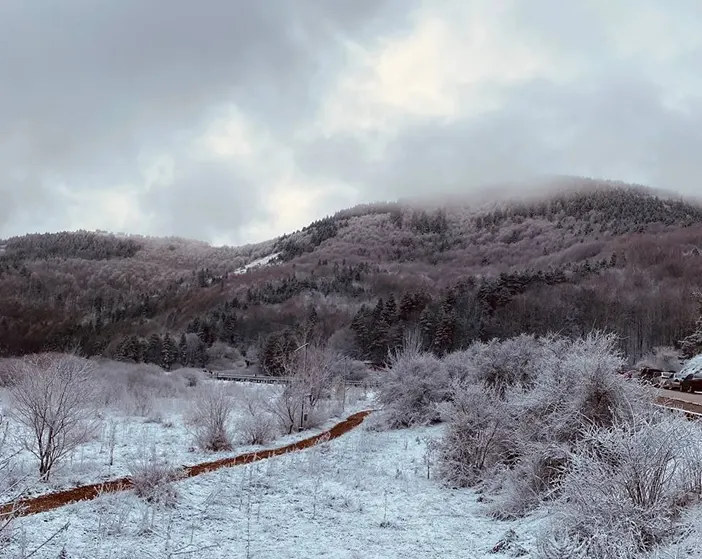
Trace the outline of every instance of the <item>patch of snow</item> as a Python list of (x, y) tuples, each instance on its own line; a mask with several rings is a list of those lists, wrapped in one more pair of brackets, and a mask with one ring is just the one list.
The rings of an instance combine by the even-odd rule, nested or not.
[(682, 369), (678, 375), (682, 378), (690, 374), (694, 374), (702, 372), (702, 354), (694, 357), (687, 361)]
[(278, 252), (256, 260), (234, 271), (234, 274), (244, 274), (249, 270), (265, 266), (270, 264), (281, 254)]

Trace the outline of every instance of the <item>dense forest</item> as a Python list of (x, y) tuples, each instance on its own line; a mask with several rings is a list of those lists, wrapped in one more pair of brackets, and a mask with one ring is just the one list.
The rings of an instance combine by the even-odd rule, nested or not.
[(257, 245), (215, 248), (203, 243), (175, 238), (125, 237), (86, 231), (28, 235), (0, 241), (0, 355), (17, 355), (35, 351), (77, 349), (85, 355), (101, 354), (126, 360), (154, 362), (168, 368), (180, 363), (200, 367), (232, 350), (256, 360), (271, 374), (281, 373), (285, 357), (303, 337), (314, 336), (359, 359), (382, 362), (410, 328), (420, 331), (425, 347), (441, 355), (479, 340), (550, 331), (577, 335), (595, 328), (615, 331), (632, 362), (659, 346), (675, 346), (687, 355), (702, 350), (702, 319), (698, 292), (702, 287), (702, 207), (639, 187), (583, 179), (556, 194), (477, 206), (468, 202), (429, 206), (409, 203), (386, 203), (354, 207), (310, 224), (300, 231)]

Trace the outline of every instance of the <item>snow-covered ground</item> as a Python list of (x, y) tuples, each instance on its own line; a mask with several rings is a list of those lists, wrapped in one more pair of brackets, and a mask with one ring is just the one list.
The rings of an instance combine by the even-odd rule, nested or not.
[[(237, 444), (237, 423), (246, 414), (242, 405), (235, 405), (230, 424), (235, 448), (228, 452), (208, 453), (197, 448), (193, 440), (193, 434), (186, 423), (187, 410), (190, 403), (188, 391), (173, 397), (152, 398), (136, 404), (136, 408), (143, 408), (141, 415), (130, 412), (107, 407), (101, 413), (100, 426), (94, 439), (80, 446), (55, 467), (47, 484), (37, 481), (37, 459), (26, 450), (21, 450), (12, 460), (9, 475), (14, 480), (25, 480), (21, 485), (26, 487), (25, 496), (33, 496), (130, 475), (131, 466), (153, 456), (174, 467), (196, 464), (267, 448), (280, 446), (312, 436), (338, 422), (341, 417), (370, 406), (368, 399), (371, 395), (361, 389), (348, 388), (346, 406), (335, 405), (329, 410), (332, 417), (317, 429), (280, 437), (263, 446)], [(282, 390), (282, 386), (220, 381), (204, 381), (218, 384), (221, 390), (231, 391), (235, 401), (260, 392), (271, 399)], [(8, 442), (19, 448), (14, 442), (19, 429), (8, 417), (3, 423), (8, 429)], [(8, 397), (0, 392), (0, 404)]]
[(94, 501), (74, 504), (58, 510), (17, 520), (7, 557), (22, 549), (32, 550), (49, 537), (56, 534), (34, 557), (55, 559), (65, 547), (67, 557), (104, 559), (164, 557), (285, 559), (327, 557), (335, 559), (404, 558), (473, 558), (505, 556), (489, 552), (509, 528), (517, 532), (520, 545), (529, 552), (540, 518), (517, 522), (498, 522), (485, 516), (474, 492), (467, 490), (453, 491), (444, 488), (433, 479), (433, 460), (427, 460), (427, 442), (441, 435), (441, 427), (375, 433), (362, 426), (340, 438), (310, 449), (241, 467), (228, 468), (176, 483), (179, 503), (170, 509), (149, 505), (130, 492), (104, 496)]

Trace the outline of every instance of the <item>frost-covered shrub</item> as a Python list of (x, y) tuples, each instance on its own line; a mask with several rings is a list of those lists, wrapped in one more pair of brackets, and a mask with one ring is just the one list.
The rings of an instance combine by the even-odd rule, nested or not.
[(153, 449), (150, 454), (143, 453), (129, 465), (130, 478), (136, 495), (150, 503), (166, 506), (173, 506), (177, 503), (178, 495), (177, 491), (173, 484), (178, 478), (177, 472), (164, 460), (157, 457)]
[(443, 362), (431, 354), (408, 352), (396, 356), (392, 368), (383, 374), (382, 381), (377, 394), (378, 402), (383, 406), (388, 427), (399, 428), (430, 424), (440, 419), (436, 404), (448, 400), (450, 393), (450, 380)]
[(698, 425), (690, 423), (679, 417), (667, 417), (662, 411), (659, 417), (636, 423), (617, 424), (610, 428), (598, 428), (593, 426), (573, 450), (569, 468), (561, 484), (561, 495), (555, 503), (555, 517), (546, 536), (552, 536), (556, 532), (567, 532), (576, 543), (585, 546), (587, 558), (605, 559), (636, 556), (673, 537), (679, 528), (682, 508), (691, 502), (697, 502), (700, 495), (691, 495), (687, 478), (691, 466), (686, 448), (690, 445), (702, 445), (702, 431)]
[(466, 350), (449, 355), (445, 359), (445, 365), (450, 376), (462, 380), (486, 385), (497, 389), (501, 392), (505, 392), (510, 386), (521, 385), (528, 386), (539, 376), (543, 361), (547, 358), (548, 344), (549, 339), (538, 339), (530, 335), (521, 335), (514, 338), (502, 341), (496, 339), (486, 343), (475, 343)]
[(220, 386), (209, 384), (201, 387), (186, 418), (186, 422), (192, 429), (196, 444), (203, 450), (213, 452), (231, 450), (232, 445), (229, 433), (229, 423), (234, 407), (234, 401), (229, 391)]
[(558, 493), (560, 483), (569, 465), (569, 454), (566, 445), (552, 444), (535, 444), (531, 451), (523, 455), (513, 467), (505, 470), (493, 480), (495, 484), (490, 488), (492, 493), (497, 493), (488, 507), (492, 515), (501, 519), (509, 519), (522, 516), (535, 508), (543, 501), (550, 500), (553, 495)]
[[(480, 363), (487, 373), (475, 372), (452, 386), (450, 398), (453, 404), (442, 409), (448, 424), (442, 447), (440, 473), (447, 484), (460, 486), (482, 484), (493, 497), (490, 509), (495, 516), (512, 517), (526, 514), (544, 500), (552, 500), (558, 497), (563, 477), (569, 467), (573, 447), (594, 428), (607, 429), (616, 424), (632, 424), (651, 417), (654, 412), (650, 397), (639, 384), (628, 382), (615, 373), (623, 362), (613, 336), (596, 333), (576, 341), (554, 336), (537, 339), (522, 336), (516, 340), (479, 345), (463, 353), (472, 354), (470, 364)], [(509, 372), (508, 362), (519, 369), (520, 373)], [(495, 357), (495, 364), (490, 365), (489, 356)], [(520, 358), (520, 350), (526, 355)]]
[(504, 401), (500, 399), (495, 391), (487, 390), (477, 385), (454, 387), (452, 402), (439, 407), (442, 418), (449, 418), (449, 424), (439, 449), (439, 474), (449, 486), (464, 487), (474, 485), (480, 481), (484, 473), (493, 469), (511, 454), (511, 420)]
[(237, 423), (237, 432), (242, 444), (264, 445), (275, 439), (278, 434), (275, 416), (268, 410), (268, 403), (261, 391), (244, 389), (239, 395), (244, 411), (243, 417), (241, 417)]

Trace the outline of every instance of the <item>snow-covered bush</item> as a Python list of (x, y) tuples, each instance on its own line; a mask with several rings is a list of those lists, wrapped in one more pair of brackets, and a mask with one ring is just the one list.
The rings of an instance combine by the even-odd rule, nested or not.
[(431, 354), (408, 351), (394, 357), (391, 370), (382, 373), (382, 379), (376, 399), (383, 407), (383, 415), (389, 428), (399, 428), (430, 424), (440, 419), (437, 404), (448, 400), (450, 393), (450, 380), (443, 362)]
[(682, 508), (692, 502), (699, 502), (700, 494), (690, 494), (688, 475), (692, 466), (699, 472), (700, 464), (690, 464), (687, 449), (689, 445), (702, 446), (702, 429), (680, 417), (669, 417), (664, 411), (658, 416), (641, 422), (617, 424), (609, 428), (600, 428), (593, 426), (573, 450), (568, 470), (561, 484), (561, 494), (555, 503), (554, 517), (545, 539), (553, 539), (554, 532), (567, 533), (573, 542), (585, 548), (587, 557), (602, 559), (629, 557), (648, 551), (665, 540), (673, 538), (679, 530)]
[(143, 452), (133, 461), (129, 464), (130, 478), (136, 495), (149, 503), (157, 504), (165, 506), (174, 506), (177, 502), (178, 494), (173, 482), (178, 479), (178, 474), (168, 462), (158, 457), (154, 449), (149, 453)]
[(319, 426), (329, 417), (329, 403), (333, 387), (343, 370), (342, 363), (344, 357), (327, 347), (311, 344), (298, 351), (285, 365), (285, 375), (289, 380), (283, 391), (267, 408), (276, 417), (283, 432), (290, 434), (295, 430), (299, 431)]
[(244, 412), (237, 424), (237, 431), (240, 441), (244, 444), (262, 445), (270, 442), (275, 439), (278, 433), (275, 417), (270, 413), (268, 403), (264, 394), (257, 390), (250, 390), (244, 389), (239, 396)]
[(229, 424), (234, 408), (234, 399), (228, 390), (221, 386), (212, 384), (208, 384), (199, 388), (198, 392), (186, 418), (186, 422), (192, 429), (196, 444), (203, 450), (213, 452), (231, 450), (232, 444), (229, 432)]
[(449, 423), (439, 450), (439, 474), (448, 485), (455, 487), (472, 486), (481, 480), (483, 474), (502, 462), (511, 453), (511, 434), (513, 428), (505, 402), (501, 400), (495, 390), (485, 389), (478, 385), (463, 385), (453, 388), (453, 402), (438, 406), (442, 417), (447, 418)]
[[(527, 513), (545, 499), (551, 500), (558, 496), (561, 481), (568, 466), (573, 446), (594, 428), (607, 429), (616, 423), (629, 424), (636, 418), (650, 417), (653, 407), (644, 389), (615, 373), (623, 362), (614, 337), (599, 332), (574, 341), (553, 336), (537, 339), (523, 336), (517, 339), (478, 345), (462, 354), (472, 355), (470, 363), (481, 367), (452, 386), (451, 396), (452, 404), (443, 410), (448, 424), (442, 447), (440, 472), (447, 484), (463, 486), (483, 483), (493, 499), (489, 509), (498, 517), (512, 517)], [(508, 363), (517, 370), (510, 372)], [(490, 364), (489, 356), (496, 360)]]
[(538, 339), (531, 335), (520, 335), (520, 336), (502, 341), (496, 339), (486, 343), (475, 343), (465, 350), (446, 357), (444, 361), (448, 371), (452, 377), (493, 387), (502, 392), (515, 385), (529, 385), (541, 374), (539, 370), (548, 348), (548, 340)]

